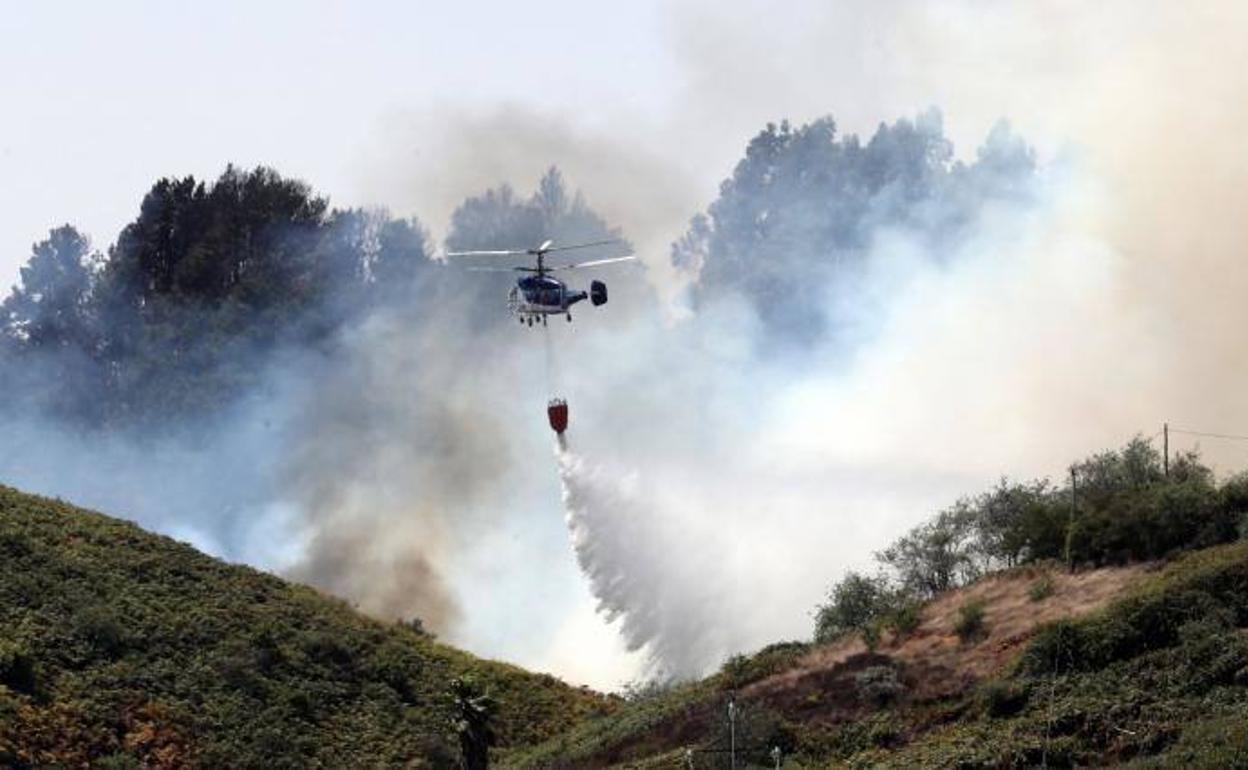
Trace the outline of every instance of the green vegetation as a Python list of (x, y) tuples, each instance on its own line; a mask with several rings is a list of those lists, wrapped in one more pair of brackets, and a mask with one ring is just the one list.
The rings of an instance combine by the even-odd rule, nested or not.
[[(912, 119), (880, 124), (870, 137), (840, 134), (831, 116), (800, 126), (770, 124), (751, 139), (744, 155), (704, 213), (696, 215), (671, 252), (677, 267), (699, 266), (699, 279), (691, 289), (696, 304), (727, 295), (742, 297), (754, 307), (769, 343), (792, 347), (844, 331), (826, 299), (825, 286), (854, 281), (869, 256), (873, 228), (885, 222), (934, 247), (931, 253), (956, 253), (955, 245), (971, 231), (981, 206), (1029, 197), (1036, 176), (1033, 150), (1004, 123), (996, 124), (969, 164), (955, 159), (951, 141), (944, 135), (942, 115), (934, 108)], [(786, 301), (773, 300), (782, 291)]]
[[(212, 419), (246, 396), (273, 384), (264, 378), (278, 353), (335, 354), (338, 335), (379, 311), (405, 313), (418, 325), (449, 308), (460, 321), (466, 302), (473, 302), (476, 331), (508, 318), (499, 298), (512, 278), (465, 276), (461, 270), (443, 270), (419, 221), (394, 217), (384, 210), (334, 209), (307, 184), (265, 167), (246, 170), (232, 166), (208, 182), (191, 177), (159, 179), (144, 195), (137, 215), (102, 254), (70, 224), (56, 228), (34, 246), (18, 285), (0, 303), (0, 386), (6, 394), (0, 416), (47, 417), (75, 428), (170, 432), (184, 421)], [(543, 175), (536, 194), (524, 200), (505, 187), (468, 199), (455, 211), (447, 238), (448, 248), (495, 248), (537, 244), (547, 238), (597, 240), (619, 236), (579, 196), (569, 194), (557, 169)]]
[[(718, 747), (728, 693), (755, 715), (754, 741), (781, 748), (793, 766), (963, 767), (1033, 765), (1244, 766), (1248, 719), (1248, 542), (1238, 539), (1248, 500), (1248, 483), (1242, 475), (1218, 484), (1193, 454), (1178, 456), (1164, 475), (1158, 453), (1138, 438), (1119, 451), (1103, 453), (1076, 464), (1076, 488), (1003, 482), (982, 496), (961, 500), (878, 555), (884, 571), (873, 577), (851, 572), (835, 586), (815, 617), (816, 645), (786, 644), (731, 658), (717, 675), (629, 703), (610, 716), (585, 721), (544, 744), (506, 755), (518, 767), (579, 766), (655, 766), (680, 761), (682, 746), (698, 750)], [(1039, 627), (1007, 666), (982, 680), (928, 665), (922, 657), (904, 662), (881, 653), (883, 631), (900, 638), (918, 629), (924, 601), (1003, 568), (1020, 567), (1027, 599), (1040, 603), (1055, 593), (1057, 581), (1046, 571), (1059, 559), (1068, 559), (1077, 569), (1160, 557), (1170, 560), (1115, 602), (1081, 619), (1064, 619)], [(953, 624), (969, 655), (992, 621), (984, 599), (972, 599), (958, 607)], [(819, 645), (861, 633), (870, 651), (821, 664)], [(933, 681), (944, 675), (958, 684), (933, 691)]]
[(985, 603), (980, 600), (973, 600), (964, 604), (959, 608), (958, 617), (955, 623), (955, 631), (963, 642), (970, 641), (980, 636), (985, 631)]
[(1039, 602), (1053, 595), (1055, 589), (1055, 585), (1051, 575), (1046, 573), (1034, 581), (1029, 589), (1028, 596), (1031, 602)]
[[(1004, 568), (1056, 560), (1077, 567), (1119, 564), (1157, 558), (1241, 539), (1248, 508), (1248, 475), (1234, 476), (1219, 486), (1194, 452), (1173, 457), (1167, 476), (1159, 452), (1138, 437), (1119, 450), (1101, 453), (1074, 464), (1074, 486), (1055, 486), (1048, 480), (1018, 483), (1005, 480), (979, 496), (961, 499), (875, 555), (883, 571), (872, 578), (851, 571), (830, 589), (828, 601), (816, 609), (815, 641), (824, 642), (850, 632), (861, 632), (867, 640), (878, 639), (880, 628), (904, 628), (904, 609)], [(1039, 578), (1030, 599), (1039, 602), (1052, 593), (1051, 579)]]
[[(784, 685), (783, 679), (814, 647), (793, 645), (735, 658), (719, 674), (625, 706), (609, 716), (586, 720), (540, 746), (508, 753), (508, 763), (517, 767), (588, 766), (661, 767), (681, 760), (683, 748), (716, 747), (728, 687), (737, 688), (737, 704), (757, 715), (752, 741), (781, 747), (792, 766), (910, 767), (1061, 766), (1126, 763), (1141, 767), (1236, 767), (1245, 764), (1248, 710), (1248, 542), (1189, 552), (1151, 575), (1120, 600), (1081, 620), (1056, 622), (1037, 633), (1015, 666), (962, 692), (932, 700), (916, 697), (910, 686), (924, 675), (880, 654), (865, 654), (821, 675), (810, 688)], [(774, 670), (775, 680), (744, 673)]]
[(0, 767), (96, 764), (103, 767), (174, 766), (286, 767), (407, 765), (457, 768), (465, 735), (475, 747), (489, 743), (491, 731), (500, 749), (534, 743), (563, 731), (584, 717), (613, 709), (613, 701), (507, 665), (479, 660), (436, 642), (409, 624), (384, 624), (364, 618), (342, 602), (245, 567), (227, 565), (169, 539), (146, 533), (133, 525), (0, 486), (0, 690)]
[[(727, 702), (737, 703), (737, 737), (758, 763), (775, 747), (795, 766), (957, 766), (1131, 764), (1138, 766), (1242, 766), (1248, 706), (1248, 541), (1181, 551), (1114, 603), (1079, 620), (1061, 619), (1036, 630), (1013, 664), (985, 679), (932, 694), (929, 684), (940, 671), (870, 651), (818, 669), (819, 645), (785, 642), (727, 660), (719, 673), (696, 683), (636, 685), (627, 700), (601, 696), (505, 665), (478, 660), (434, 641), (416, 622), (384, 624), (363, 618), (341, 602), (247, 568), (231, 566), (113, 519), (0, 487), (0, 688), (0, 765), (207, 766), (273, 767), (391, 765), (482, 767), (486, 756), (507, 767), (662, 766), (683, 760), (686, 746), (705, 764), (725, 739)], [(914, 632), (923, 611), (919, 600), (890, 580), (857, 577), (843, 585), (839, 605), (823, 615), (825, 624), (841, 633)], [(1240, 506), (1238, 479), (1218, 486), (1196, 475), (1090, 495), (1085, 514), (1126, 494), (1158, 510), (1198, 488), (1205, 524)], [(955, 630), (969, 642), (983, 634), (990, 619), (983, 601), (967, 601), (958, 611)], [(1054, 581), (1027, 577), (1029, 566), (1019, 576), (1032, 600), (1051, 594)], [(1189, 522), (1180, 528), (1200, 538), (1205, 526)], [(1163, 516), (1149, 520), (1171, 532), (1174, 524)]]

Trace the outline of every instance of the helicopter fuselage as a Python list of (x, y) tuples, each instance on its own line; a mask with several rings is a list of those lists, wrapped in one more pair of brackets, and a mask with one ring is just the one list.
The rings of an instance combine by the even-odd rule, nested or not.
[(562, 281), (545, 275), (535, 275), (521, 278), (509, 292), (508, 305), (512, 312), (520, 316), (533, 315), (554, 315), (567, 313), (572, 305), (585, 299), (589, 296), (587, 292), (570, 290)]
[(508, 308), (522, 322), (531, 324), (540, 318), (544, 324), (546, 316), (564, 314), (571, 322), (571, 306), (588, 298), (595, 307), (607, 303), (607, 287), (602, 281), (592, 281), (589, 291), (569, 289), (565, 283), (542, 272), (519, 279), (508, 295)]

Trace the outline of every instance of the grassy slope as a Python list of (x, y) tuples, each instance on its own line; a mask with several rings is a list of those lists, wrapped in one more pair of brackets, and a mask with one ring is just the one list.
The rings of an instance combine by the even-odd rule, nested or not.
[(601, 696), (511, 666), (477, 659), (402, 627), (366, 619), (340, 601), (249, 568), (225, 564), (170, 539), (146, 533), (134, 525), (0, 486), (0, 766), (26, 765), (179, 766), (185, 765), (282, 767), (387, 765), (448, 766), (458, 754), (447, 732), (449, 716), (445, 691), (452, 676), (473, 675), (501, 704), (496, 728), (503, 746), (523, 745), (555, 735), (586, 715), (612, 708)]
[[(510, 764), (529, 767), (658, 767), (680, 762), (682, 746), (716, 749), (724, 745), (723, 710), (734, 688), (741, 715), (737, 745), (784, 746), (789, 767), (860, 766), (930, 767), (1061, 766), (1133, 762), (1143, 766), (1248, 767), (1248, 542), (1189, 553), (1161, 569), (1105, 571), (1099, 583), (1118, 582), (1112, 597), (1102, 590), (1101, 608), (1077, 620), (1056, 620), (1051, 608), (1066, 593), (1077, 594), (1070, 611), (1092, 607), (1087, 576), (1055, 576), (1056, 594), (1019, 607), (1016, 591), (1005, 591), (1004, 584), (1018, 582), (1024, 596), (1037, 575), (1024, 571), (996, 577), (928, 605), (923, 624), (911, 636), (886, 642), (872, 654), (855, 642), (823, 646), (781, 645), (732, 664), (715, 676), (580, 724), (542, 745), (509, 754)], [(996, 593), (1009, 601), (988, 602), (986, 634), (961, 645), (942, 632), (953, 603)], [(1019, 618), (1030, 612), (1048, 625), (1019, 629)], [(710, 752), (696, 755), (696, 766), (711, 767), (722, 756)], [(758, 750), (749, 759), (763, 765), (766, 756)]]

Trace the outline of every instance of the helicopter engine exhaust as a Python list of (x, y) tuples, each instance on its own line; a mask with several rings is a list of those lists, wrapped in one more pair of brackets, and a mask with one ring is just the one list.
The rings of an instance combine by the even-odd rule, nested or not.
[(600, 306), (607, 303), (608, 299), (607, 287), (605, 283), (601, 281), (595, 280), (591, 282), (590, 291), (590, 297), (591, 301), (594, 306)]

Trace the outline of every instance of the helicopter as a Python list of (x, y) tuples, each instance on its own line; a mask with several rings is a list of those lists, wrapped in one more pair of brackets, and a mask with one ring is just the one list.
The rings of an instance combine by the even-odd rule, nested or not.
[(535, 256), (535, 264), (510, 267), (468, 267), (471, 271), (490, 272), (526, 272), (532, 274), (518, 278), (508, 295), (508, 309), (521, 323), (532, 327), (536, 322), (545, 325), (550, 315), (565, 315), (568, 322), (572, 321), (571, 306), (588, 298), (595, 307), (606, 304), (608, 297), (606, 283), (597, 280), (591, 281), (589, 290), (572, 290), (562, 281), (548, 274), (554, 272), (635, 260), (635, 255), (629, 255), (549, 267), (545, 265), (545, 256), (550, 253), (618, 243), (618, 238), (563, 246), (554, 246), (552, 240), (547, 240), (535, 248), (506, 250), (484, 250), (447, 252), (446, 257), (495, 256)]

